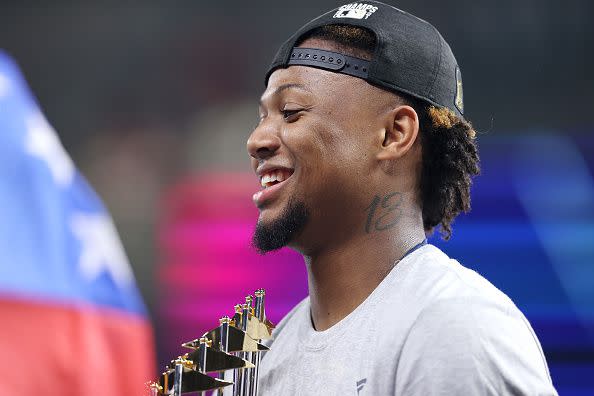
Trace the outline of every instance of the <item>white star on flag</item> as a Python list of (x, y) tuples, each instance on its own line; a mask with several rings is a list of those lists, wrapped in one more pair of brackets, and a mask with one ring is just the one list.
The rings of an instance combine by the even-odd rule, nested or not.
[(79, 263), (79, 269), (82, 276), (89, 281), (93, 281), (104, 272), (108, 272), (116, 284), (121, 287), (129, 286), (133, 282), (134, 278), (133, 274), (114, 225), (111, 219), (106, 214), (88, 214), (79, 212), (72, 215), (70, 222), (71, 229), (74, 234), (80, 241), (82, 245)]
[(9, 91), (10, 87), (10, 81), (4, 74), (0, 73), (0, 98), (1, 98), (7, 95)]
[(25, 140), (25, 146), (28, 153), (39, 158), (45, 162), (49, 168), (55, 182), (59, 185), (64, 187), (70, 185), (74, 176), (75, 170), (74, 164), (62, 145), (55, 131), (40, 112), (35, 112), (26, 119), (27, 133)]

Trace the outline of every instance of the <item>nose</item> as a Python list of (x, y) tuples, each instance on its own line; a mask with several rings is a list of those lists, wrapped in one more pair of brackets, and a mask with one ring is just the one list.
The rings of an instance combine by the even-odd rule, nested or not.
[(251, 157), (257, 160), (265, 159), (271, 157), (280, 147), (281, 143), (279, 138), (270, 122), (266, 122), (264, 121), (256, 127), (247, 140), (247, 151)]

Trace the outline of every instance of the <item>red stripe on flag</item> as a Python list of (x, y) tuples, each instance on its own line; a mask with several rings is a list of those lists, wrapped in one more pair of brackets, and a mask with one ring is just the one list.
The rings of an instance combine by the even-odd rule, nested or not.
[(0, 299), (0, 373), (0, 394), (27, 396), (31, 395), (90, 396), (128, 396), (145, 394), (144, 382), (153, 378), (155, 371), (155, 361), (152, 329), (146, 320), (122, 313), (90, 307), (71, 307), (40, 304), (15, 300)]

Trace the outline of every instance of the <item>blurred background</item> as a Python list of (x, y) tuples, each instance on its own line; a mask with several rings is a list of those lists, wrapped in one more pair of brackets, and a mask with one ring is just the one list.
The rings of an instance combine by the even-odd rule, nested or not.
[[(123, 2), (53, 1), (49, 2), (0, 2), (0, 46), (17, 60), (46, 115), (79, 168), (102, 197), (115, 220), (155, 327), (159, 367), (181, 351), (178, 345), (217, 325), (219, 316), (232, 313), (232, 306), (261, 286), (267, 289), (269, 317), (276, 322), (307, 293), (304, 267), (299, 256), (289, 251), (260, 257), (248, 245), (257, 214), (250, 201), (259, 184), (249, 170), (245, 142), (257, 119), (257, 100), (263, 88), (263, 73), (279, 45), (307, 20), (342, 3), (324, 0), (306, 0), (284, 4), (276, 1), (242, 2), (163, 1)], [(594, 75), (594, 3), (586, 0), (567, 0), (561, 5), (552, 0), (445, 1), (401, 1), (390, 3), (433, 23), (450, 44), (462, 69), (466, 114), (479, 131), (483, 173), (476, 181), (473, 192), (473, 211), (457, 220), (452, 241), (445, 243), (436, 236), (431, 241), (505, 291), (528, 317), (541, 340), (559, 394), (594, 395), (594, 251)]]

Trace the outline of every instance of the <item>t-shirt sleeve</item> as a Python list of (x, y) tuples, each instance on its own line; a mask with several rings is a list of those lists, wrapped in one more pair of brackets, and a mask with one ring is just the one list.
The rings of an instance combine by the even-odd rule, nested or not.
[(459, 298), (441, 301), (423, 310), (413, 325), (407, 337), (397, 366), (395, 395), (556, 395), (540, 345), (529, 324), (519, 310), (512, 304), (506, 305), (478, 298)]

